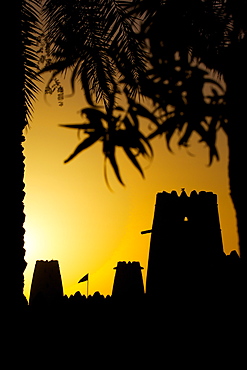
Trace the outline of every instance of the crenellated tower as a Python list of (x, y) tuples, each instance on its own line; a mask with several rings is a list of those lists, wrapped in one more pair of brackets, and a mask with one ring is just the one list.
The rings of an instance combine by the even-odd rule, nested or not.
[(30, 293), (29, 304), (32, 305), (35, 301), (39, 303), (42, 301), (49, 303), (55, 302), (63, 297), (63, 288), (61, 276), (60, 271), (59, 264), (57, 260), (53, 260), (49, 261), (37, 260), (35, 266), (32, 281)]
[(199, 193), (192, 191), (189, 197), (183, 188), (179, 196), (176, 191), (158, 193), (156, 197), (156, 202), (151, 235), (147, 277), (146, 290), (147, 294), (159, 294), (174, 281), (183, 279), (190, 274), (193, 274), (212, 261), (219, 258), (223, 255), (223, 248), (219, 218), (217, 200), (217, 195), (211, 192), (200, 191)]
[(140, 298), (144, 293), (144, 288), (142, 275), (141, 271), (144, 267), (141, 267), (139, 262), (135, 261), (126, 263), (126, 261), (120, 261), (114, 269), (116, 270), (112, 292), (112, 296), (118, 298)]

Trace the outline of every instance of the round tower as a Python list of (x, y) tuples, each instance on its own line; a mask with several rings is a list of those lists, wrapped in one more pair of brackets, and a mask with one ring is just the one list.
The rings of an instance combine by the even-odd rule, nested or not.
[(31, 305), (35, 302), (55, 302), (63, 297), (63, 289), (61, 276), (60, 271), (59, 264), (57, 260), (53, 260), (49, 261), (37, 260), (35, 266), (32, 281), (30, 293), (29, 304)]
[(130, 262), (126, 263), (125, 261), (120, 261), (114, 269), (116, 270), (113, 287), (112, 294), (113, 297), (122, 298), (129, 298), (129, 297), (133, 298), (142, 296), (144, 293), (144, 288), (141, 270), (144, 268), (141, 267), (139, 262)]

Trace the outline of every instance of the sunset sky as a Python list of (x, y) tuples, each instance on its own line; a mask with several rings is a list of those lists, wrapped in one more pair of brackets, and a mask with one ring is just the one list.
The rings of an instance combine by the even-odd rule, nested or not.
[[(224, 248), (228, 255), (232, 249), (238, 249), (235, 214), (229, 194), (227, 167), (227, 138), (222, 131), (218, 137), (220, 160), (208, 168), (208, 151), (204, 144), (198, 143), (198, 137), (193, 138), (190, 149), (178, 148), (175, 136), (172, 142), (173, 154), (167, 150), (164, 138), (156, 138), (152, 142), (155, 155), (151, 162), (142, 161), (146, 177), (144, 181), (138, 172), (119, 149), (117, 157), (125, 187), (119, 184), (109, 165), (107, 173), (113, 192), (109, 190), (105, 182), (103, 167), (104, 163), (101, 143), (97, 143), (67, 164), (62, 163), (80, 142), (76, 131), (59, 127), (58, 124), (82, 123), (79, 110), (86, 106), (82, 92), (78, 89), (74, 97), (64, 99), (64, 107), (58, 107), (56, 94), (45, 97), (42, 92), (38, 97), (31, 127), (25, 131), (26, 140), (24, 153), (26, 157), (25, 180), (26, 187), (25, 206), (26, 219), (25, 224), (26, 234), (25, 243), (27, 267), (25, 271), (25, 296), (29, 297), (32, 276), (36, 260), (58, 260), (65, 294), (70, 295), (79, 290), (82, 294), (86, 294), (86, 283), (77, 283), (82, 276), (89, 272), (89, 293), (93, 294), (96, 290), (105, 295), (111, 294), (115, 270), (113, 270), (118, 261), (139, 261), (144, 268), (143, 272), (144, 282), (146, 277), (150, 235), (140, 235), (141, 230), (151, 229), (156, 193), (164, 190), (169, 192), (175, 189), (179, 194), (183, 186), (188, 194), (193, 190), (211, 191), (217, 194)], [(64, 92), (69, 93), (68, 88)], [(143, 121), (143, 127), (147, 124)]]

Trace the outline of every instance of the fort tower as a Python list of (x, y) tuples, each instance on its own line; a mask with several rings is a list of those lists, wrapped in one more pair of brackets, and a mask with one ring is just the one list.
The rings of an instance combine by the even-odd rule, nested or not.
[(49, 261), (38, 260), (36, 262), (31, 285), (29, 304), (32, 304), (34, 301), (41, 300), (48, 302), (55, 302), (63, 297), (63, 289), (61, 276), (60, 271), (59, 264), (57, 260), (53, 260)]
[(179, 196), (176, 191), (158, 193), (156, 197), (156, 202), (151, 235), (146, 288), (146, 293), (161, 293), (167, 285), (169, 280), (182, 279), (185, 271), (193, 271), (202, 267), (223, 255), (223, 248), (217, 202), (217, 195), (211, 192), (200, 191), (199, 193), (192, 191), (189, 197), (183, 188)]

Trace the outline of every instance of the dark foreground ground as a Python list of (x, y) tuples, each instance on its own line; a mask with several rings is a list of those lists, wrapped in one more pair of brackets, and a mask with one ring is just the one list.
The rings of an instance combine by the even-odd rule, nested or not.
[(227, 264), (209, 272), (202, 281), (195, 276), (189, 281), (186, 275), (180, 274), (178, 279), (169, 282), (160, 294), (153, 296), (145, 294), (139, 297), (104, 297), (97, 292), (87, 298), (78, 292), (73, 296), (63, 298), (55, 302), (49, 302), (41, 299), (31, 306), (27, 306), (20, 312), (14, 314), (9, 318), (2, 317), (2, 328), (7, 326), (7, 335), (2, 334), (5, 349), (3, 351), (8, 357), (6, 369), (18, 368), (47, 369), (84, 369), (113, 368), (140, 369), (144, 368), (155, 369), (247, 369), (247, 300), (246, 267), (239, 262), (228, 259)]

